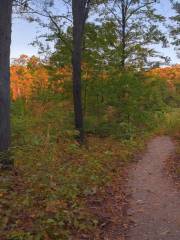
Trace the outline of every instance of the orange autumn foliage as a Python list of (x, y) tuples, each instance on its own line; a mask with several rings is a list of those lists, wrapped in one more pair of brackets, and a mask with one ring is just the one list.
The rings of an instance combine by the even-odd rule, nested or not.
[[(55, 93), (63, 93), (64, 89), (63, 86), (63, 82), (71, 80), (72, 74), (71, 67), (67, 66), (59, 68), (49, 67), (45, 64), (38, 58), (34, 56), (30, 57), (25, 55), (21, 55), (18, 59), (16, 59), (12, 62), (10, 72), (11, 70), (11, 85), (12, 99), (15, 100), (22, 97), (26, 99), (30, 98), (33, 93), (37, 93), (41, 90), (51, 89)], [(169, 67), (161, 68), (156, 68), (146, 72), (146, 75), (149, 76), (164, 79), (166, 82), (168, 87), (171, 91), (175, 91), (175, 85), (180, 82), (180, 65), (177, 65)], [(94, 71), (91, 67), (84, 63), (83, 63), (82, 67), (83, 73), (82, 77), (86, 80), (90, 80), (94, 75)], [(96, 77), (101, 78), (99, 79), (105, 80), (109, 77), (107, 72), (103, 71), (98, 74), (96, 72)]]
[(17, 59), (12, 63), (10, 71), (11, 71), (11, 88), (12, 96), (13, 100), (14, 100), (20, 97), (29, 98), (36, 89), (40, 88), (47, 88), (48, 86), (48, 81), (49, 75), (48, 77), (48, 72), (42, 64), (39, 59), (33, 56), (34, 57), (29, 58), (29, 57), (25, 55), (21, 55), (20, 58)]
[(180, 65), (175, 65), (175, 66), (160, 68), (155, 68), (149, 71), (148, 74), (149, 76), (153, 76), (161, 78), (167, 80), (171, 80), (175, 82), (180, 82)]
[(64, 68), (53, 70), (53, 74), (49, 72), (48, 68), (47, 67), (44, 63), (42, 63), (40, 59), (34, 56), (30, 57), (29, 57), (25, 55), (21, 55), (18, 59), (15, 59), (11, 65), (11, 70), (10, 68), (11, 76), (11, 87), (12, 99), (15, 100), (21, 97), (27, 99), (32, 96), (33, 93), (41, 90), (45, 90), (50, 88), (56, 92), (63, 92), (63, 88), (62, 85), (65, 79), (69, 77), (71, 73), (69, 68)]
[(160, 78), (166, 80), (167, 85), (169, 90), (174, 92), (175, 90), (176, 92), (176, 87), (175, 85), (180, 83), (180, 66), (178, 63), (177, 65), (168, 67), (160, 68), (156, 68), (151, 70), (146, 74), (149, 76)]

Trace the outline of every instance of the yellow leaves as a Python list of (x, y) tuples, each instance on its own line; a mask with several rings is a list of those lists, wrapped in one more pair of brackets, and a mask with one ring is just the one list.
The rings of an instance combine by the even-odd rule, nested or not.
[(166, 82), (167, 87), (169, 91), (170, 92), (175, 93), (176, 91), (176, 84), (179, 84), (180, 82), (180, 65), (176, 65), (174, 66), (161, 68), (157, 68), (153, 69), (146, 73), (147, 76), (159, 78), (164, 79)]
[(55, 80), (51, 82), (50, 79), (52, 77), (43, 63), (36, 57), (35, 56), (31, 57), (31, 58), (25, 55), (21, 55), (18, 59), (15, 60), (11, 66), (11, 88), (13, 101), (14, 100), (21, 97), (28, 99), (33, 93), (38, 91), (41, 90), (48, 89), (49, 87), (57, 93), (63, 93), (63, 88), (62, 86), (66, 78), (67, 79), (71, 79), (71, 72), (70, 67), (66, 67), (57, 69), (53, 71), (53, 77), (55, 77)]
[(147, 73), (148, 76), (152, 76), (159, 77), (166, 80), (172, 80), (174, 82), (179, 82), (180, 80), (180, 65), (176, 65), (174, 66), (161, 68), (157, 68), (153, 69)]
[(28, 98), (30, 96), (31, 92), (31, 88), (33, 80), (32, 75), (29, 73), (27, 68), (23, 66), (12, 66), (11, 69), (11, 84), (12, 96), (13, 100), (14, 100), (20, 97), (24, 97)]

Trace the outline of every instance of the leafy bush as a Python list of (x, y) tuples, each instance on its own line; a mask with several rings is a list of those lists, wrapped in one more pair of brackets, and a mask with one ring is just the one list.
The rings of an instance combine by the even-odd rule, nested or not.
[(164, 117), (164, 114), (167, 110), (168, 105), (166, 101), (169, 94), (167, 87), (164, 83), (164, 81), (158, 80), (154, 80), (138, 73), (126, 73), (124, 74), (120, 74), (105, 80), (92, 80), (88, 82), (88, 89), (86, 89), (86, 121), (87, 131), (105, 135), (112, 135), (123, 139), (128, 139), (144, 132), (145, 131), (154, 130)]

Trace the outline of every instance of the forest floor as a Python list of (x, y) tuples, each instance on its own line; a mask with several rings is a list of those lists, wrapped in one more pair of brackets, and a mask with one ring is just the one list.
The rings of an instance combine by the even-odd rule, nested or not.
[(130, 171), (128, 185), (128, 190), (130, 193), (128, 216), (131, 221), (131, 225), (128, 231), (127, 239), (134, 240), (180, 240), (180, 193), (177, 189), (172, 179), (165, 170), (166, 161), (175, 151), (175, 146), (172, 140), (167, 136), (162, 136), (160, 137), (156, 137), (152, 140), (151, 140), (147, 146), (147, 150), (142, 157), (140, 161), (134, 165)]
[[(74, 139), (74, 131), (68, 124), (64, 130), (59, 133), (59, 126), (63, 126), (67, 117), (62, 118), (63, 114), (59, 109), (64, 109), (59, 103), (52, 105), (50, 111), (47, 106), (35, 105), (33, 114), (26, 112), (21, 116), (15, 117), (14, 122), (16, 126), (14, 133), (15, 143), (14, 154), (17, 165), (10, 175), (3, 171), (0, 175), (0, 240), (61, 240), (126, 240), (180, 240), (180, 195), (172, 176), (180, 176), (180, 166), (175, 142), (168, 136), (154, 137), (155, 134), (165, 134), (163, 129), (151, 134), (142, 135), (142, 139), (137, 138), (133, 141), (122, 142), (110, 137), (100, 137), (88, 134), (87, 145), (80, 148)], [(172, 121), (166, 133), (174, 136), (172, 129), (177, 133), (176, 122)], [(142, 152), (146, 143), (148, 149)], [(180, 139), (178, 135), (176, 140)]]

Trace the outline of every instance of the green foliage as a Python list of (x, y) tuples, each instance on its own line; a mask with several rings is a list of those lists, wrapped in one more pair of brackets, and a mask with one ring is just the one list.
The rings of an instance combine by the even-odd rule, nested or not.
[[(164, 56), (155, 50), (152, 46), (161, 44), (163, 47), (167, 46), (168, 41), (164, 31), (165, 16), (162, 16), (158, 11), (158, 7), (159, 1), (147, 1), (143, 0), (133, 1), (120, 1), (101, 1), (102, 5), (97, 2), (95, 12), (92, 4), (90, 7), (93, 17), (87, 21), (85, 28), (84, 40), (83, 43), (83, 61), (93, 65), (97, 67), (106, 65), (115, 66), (119, 68), (123, 68), (122, 64), (129, 68), (136, 68), (138, 69), (152, 66), (169, 61), (168, 57)], [(71, 63), (72, 43), (72, 22), (67, 20), (72, 18), (72, 13), (63, 13), (58, 16), (53, 9), (46, 6), (47, 12), (49, 11), (51, 18), (47, 17), (47, 22), (40, 18), (38, 22), (41, 25), (48, 28), (48, 33), (43, 36), (47, 41), (46, 42), (55, 42), (55, 50), (51, 55), (51, 63), (57, 67), (66, 65)], [(42, 48), (42, 52), (46, 52), (39, 38), (36, 43)], [(42, 10), (40, 6), (40, 13)]]
[(71, 90), (71, 84), (68, 80), (64, 85), (64, 94), (53, 94), (47, 89), (27, 100), (19, 99), (12, 103), (12, 152), (15, 163), (15, 172), (10, 176), (6, 176), (1, 173), (0, 194), (0, 210), (2, 214), (0, 221), (0, 239), (25, 240), (43, 239), (64, 240), (69, 239), (76, 232), (87, 234), (94, 232), (98, 225), (98, 219), (90, 212), (86, 203), (87, 199), (111, 184), (113, 178), (125, 168), (137, 150), (142, 147), (145, 139), (155, 131), (165, 129), (172, 132), (177, 128), (179, 116), (176, 107), (177, 98), (176, 93), (169, 92), (164, 80), (151, 79), (140, 73), (125, 73), (117, 72), (115, 68), (99, 69), (88, 77), (84, 73), (88, 70), (84, 68), (83, 73), (83, 92), (85, 127), (87, 135), (87, 144), (81, 148), (75, 140), (77, 134), (73, 126), (73, 112)]
[(104, 80), (100, 79), (92, 80), (88, 80), (86, 91), (86, 123), (87, 131), (96, 133), (108, 136), (109, 134), (122, 139), (130, 139), (147, 131), (154, 130), (163, 118), (168, 106), (166, 102), (166, 98), (168, 95), (168, 91), (164, 81), (159, 81), (144, 77), (142, 74), (136, 73), (126, 73), (124, 74), (112, 74), (111, 77)]
[[(21, 99), (13, 103), (12, 108), (12, 116), (13, 142), (12, 151), (15, 162), (15, 171), (12, 175), (4, 177), (3, 173), (1, 173), (2, 180), (0, 186), (0, 208), (2, 215), (0, 222), (0, 238), (4, 239), (19, 240), (44, 239), (48, 238), (57, 240), (61, 239), (65, 240), (69, 238), (73, 232), (80, 232), (85, 233), (93, 231), (97, 224), (97, 220), (89, 211), (86, 205), (86, 198), (95, 194), (100, 189), (111, 181), (116, 171), (121, 171), (134, 150), (135, 146), (129, 149), (123, 144), (116, 142), (110, 138), (102, 140), (95, 136), (88, 137), (88, 146), (80, 147), (75, 140), (76, 132), (73, 127), (72, 105), (70, 101), (60, 100), (59, 96), (52, 98), (35, 97), (27, 102)], [(8, 212), (6, 207), (8, 205)]]
[[(151, 45), (160, 44), (166, 47), (167, 43), (167, 39), (163, 30), (162, 26), (165, 21), (165, 16), (162, 16), (158, 11), (157, 4), (161, 1), (151, 1), (145, 0), (129, 1), (120, 0), (116, 1), (110, 1), (110, 4), (106, 4), (104, 11), (104, 16), (102, 13), (100, 16), (102, 24), (109, 24), (109, 26), (113, 25), (114, 26), (111, 31), (111, 27), (107, 30), (114, 36), (111, 47), (113, 56), (116, 58), (112, 59), (121, 67), (127, 66), (125, 67), (141, 68), (148, 67), (159, 63), (163, 58)], [(169, 59), (164, 58), (166, 60)]]

